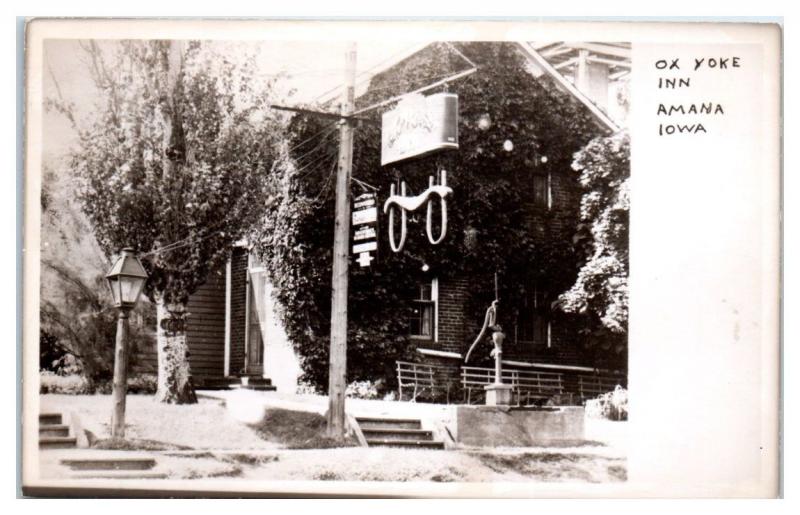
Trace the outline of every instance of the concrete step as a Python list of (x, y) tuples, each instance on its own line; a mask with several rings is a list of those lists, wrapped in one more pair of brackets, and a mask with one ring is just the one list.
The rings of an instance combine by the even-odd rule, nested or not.
[(376, 428), (372, 429), (362, 429), (365, 439), (401, 441), (433, 441), (433, 434), (431, 430), (413, 429)]
[(39, 440), (39, 447), (45, 449), (68, 448), (76, 447), (77, 440), (75, 437), (63, 436), (40, 437)]
[(156, 463), (155, 459), (149, 458), (127, 458), (122, 457), (118, 458), (92, 459), (63, 459), (59, 462), (73, 470), (86, 471), (97, 471), (120, 470), (130, 471), (135, 470), (149, 470), (155, 467)]
[(243, 375), (241, 379), (241, 384), (256, 385), (271, 386), (272, 384), (271, 379), (260, 376), (249, 376)]
[(144, 479), (165, 479), (169, 476), (166, 472), (145, 471), (111, 470), (105, 471), (84, 471), (76, 472), (70, 475), (70, 479), (129, 479), (133, 480)]
[(276, 391), (277, 389), (275, 386), (269, 385), (253, 384), (243, 385), (231, 385), (231, 389), (237, 389), (259, 391)]
[(365, 431), (372, 429), (421, 429), (421, 423), (419, 419), (386, 418), (370, 417), (357, 417), (357, 421), (362, 430)]
[(409, 440), (376, 439), (375, 439), (366, 438), (366, 440), (369, 447), (397, 447), (402, 448), (433, 449), (437, 449), (444, 450), (444, 443), (439, 441)]
[(205, 378), (203, 379), (197, 380), (197, 389), (208, 390), (225, 390), (230, 389), (231, 385), (239, 383), (239, 378)]
[(41, 413), (39, 416), (39, 421), (40, 425), (60, 425), (63, 423), (62, 414), (60, 413)]
[(40, 437), (64, 437), (69, 436), (69, 426), (65, 425), (40, 425), (39, 429), (39, 433)]

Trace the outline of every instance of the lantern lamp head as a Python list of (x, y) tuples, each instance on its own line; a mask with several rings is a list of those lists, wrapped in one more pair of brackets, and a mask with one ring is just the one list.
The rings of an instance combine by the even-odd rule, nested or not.
[(125, 248), (106, 276), (112, 294), (114, 306), (121, 309), (130, 309), (134, 308), (140, 296), (147, 278), (147, 273), (132, 248)]

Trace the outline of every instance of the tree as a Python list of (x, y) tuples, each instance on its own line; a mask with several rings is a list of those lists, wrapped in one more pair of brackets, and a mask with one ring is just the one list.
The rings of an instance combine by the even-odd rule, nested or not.
[[(42, 211), (40, 290), (41, 295), (40, 310), (41, 334), (40, 338), (41, 368), (61, 371), (67, 355), (77, 359), (77, 367), (66, 367), (78, 370), (86, 380), (91, 390), (109, 384), (113, 367), (113, 346), (116, 318), (105, 284), (104, 274), (110, 264), (101, 251), (77, 202), (71, 193), (74, 189), (74, 178), (67, 167), (56, 172), (54, 166), (48, 162), (43, 168), (41, 203)], [(132, 348), (148, 343), (147, 336), (133, 326), (130, 336)], [(136, 311), (146, 315), (154, 307), (149, 303), (140, 303)]]
[[(388, 248), (385, 226), (379, 241), (378, 261), (367, 270), (351, 265), (348, 311), (348, 381), (383, 378), (392, 383), (395, 360), (413, 357), (414, 345), (405, 335), (415, 279), (435, 274), (441, 280), (469, 276), (471, 286), (468, 319), (481, 320), (489, 302), (494, 298), (493, 274), (499, 272), (505, 320), (515, 315), (510, 311), (533, 279), (550, 281), (551, 291), (563, 291), (573, 283), (576, 269), (574, 248), (569, 238), (552, 238), (541, 244), (530, 230), (529, 191), (533, 166), (561, 175), (570, 168), (571, 156), (600, 131), (584, 108), (544, 77), (537, 79), (528, 72), (525, 61), (512, 44), (474, 43), (457, 45), (460, 51), (480, 66), (476, 73), (447, 86), (459, 95), (459, 150), (386, 167), (380, 165), (380, 126), (362, 123), (355, 132), (353, 176), (379, 188), (378, 199), (386, 200), (390, 184), (401, 177), (408, 182), (411, 194), (421, 192), (440, 166), (448, 171), (448, 184), (456, 193), (448, 205), (448, 237), (437, 247), (427, 244), (424, 213), (409, 218), (408, 244), (397, 255)], [(301, 359), (305, 379), (322, 389), (326, 388), (331, 287), (330, 276), (333, 229), (332, 179), (336, 156), (335, 126), (299, 114), (290, 125), (289, 146), (273, 177), (278, 201), (253, 240), (271, 276), (285, 329)], [(465, 60), (448, 45), (438, 43), (371, 79), (367, 92), (357, 100), (357, 109), (412, 90), (464, 69)], [(575, 229), (578, 209), (568, 208), (551, 213), (555, 225)], [(504, 150), (505, 140), (513, 141), (513, 151)], [(380, 110), (363, 115), (380, 120)], [(549, 158), (544, 164), (536, 158), (544, 154)], [(421, 272), (422, 264), (428, 265), (428, 272)]]
[(187, 299), (227, 257), (230, 248), (266, 210), (267, 184), (279, 131), (277, 118), (269, 110), (272, 82), (260, 80), (264, 87), (255, 89), (255, 56), (251, 53), (236, 60), (210, 43), (162, 41), (122, 41), (109, 50), (92, 41), (84, 45), (98, 100), (92, 111), (81, 118), (74, 107), (62, 100), (50, 103), (70, 118), (80, 138), (70, 160), (80, 180), (78, 195), (101, 249), (109, 256), (129, 245), (142, 255), (149, 276), (146, 293), (157, 305), (158, 401), (174, 403), (197, 402), (191, 382), (185, 326)]
[(559, 298), (560, 307), (566, 312), (589, 314), (591, 318), (590, 339), (605, 349), (613, 349), (621, 353), (626, 347), (626, 340), (628, 316), (628, 282), (630, 141), (627, 133), (621, 132), (609, 137), (600, 137), (593, 140), (575, 156), (573, 168), (580, 173), (580, 183), (584, 190), (581, 202), (581, 225), (575, 239), (582, 249), (585, 256), (574, 285)]

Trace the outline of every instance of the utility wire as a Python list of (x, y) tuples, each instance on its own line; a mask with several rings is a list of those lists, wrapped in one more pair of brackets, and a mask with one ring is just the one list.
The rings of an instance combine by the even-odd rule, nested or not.
[(301, 163), (306, 157), (320, 149), (325, 142), (335, 131), (337, 127), (332, 127), (325, 135), (321, 137), (318, 143), (315, 147), (298, 157), (293, 159), (297, 165), (301, 165)]
[[(396, 57), (403, 54), (420, 45), (420, 43), (416, 43), (396, 52), (390, 56), (367, 69), (357, 74), (357, 77), (361, 77), (367, 74), (374, 69), (379, 67), (392, 60)], [(341, 84), (327, 90), (321, 94), (314, 98), (314, 102), (316, 103), (322, 98), (331, 94), (336, 91), (340, 90), (342, 88)], [(356, 87), (371, 79), (371, 75), (363, 78), (355, 83)]]

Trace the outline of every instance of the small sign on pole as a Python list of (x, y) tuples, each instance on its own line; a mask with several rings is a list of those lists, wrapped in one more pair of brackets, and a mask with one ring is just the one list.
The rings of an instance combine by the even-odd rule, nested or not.
[(369, 192), (357, 196), (353, 199), (352, 220), (353, 233), (352, 240), (352, 253), (356, 257), (356, 261), (362, 268), (370, 266), (375, 257), (373, 254), (377, 254), (378, 246), (377, 242), (378, 232), (378, 223), (377, 200), (375, 193)]

